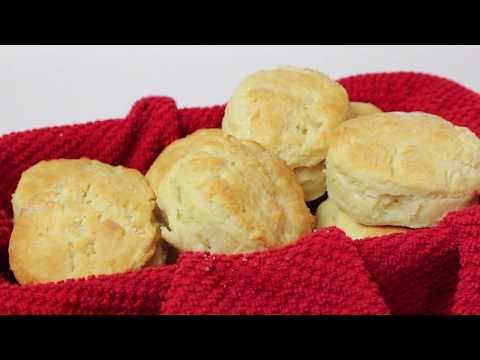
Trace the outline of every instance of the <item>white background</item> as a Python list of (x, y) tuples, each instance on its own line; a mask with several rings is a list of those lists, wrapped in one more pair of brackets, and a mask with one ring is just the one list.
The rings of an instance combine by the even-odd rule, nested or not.
[(428, 72), (455, 80), (476, 91), (480, 91), (480, 46), (0, 46), (0, 134), (25, 129), (54, 125), (91, 121), (99, 119), (124, 117), (135, 100), (147, 95), (166, 95), (175, 98), (179, 107), (212, 105), (226, 102), (238, 83), (248, 74), (263, 69), (286, 65), (317, 68), (334, 78), (368, 72), (394, 71), (398, 70)]

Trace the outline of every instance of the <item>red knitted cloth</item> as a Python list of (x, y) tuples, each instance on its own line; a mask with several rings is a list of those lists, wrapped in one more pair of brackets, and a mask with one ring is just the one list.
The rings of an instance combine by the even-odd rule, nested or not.
[[(220, 127), (224, 107), (177, 109), (174, 100), (164, 97), (148, 97), (138, 101), (125, 119), (106, 120), (88, 124), (50, 128), (11, 134), (0, 138), (0, 314), (433, 314), (480, 314), (480, 206), (449, 214), (437, 227), (353, 242), (336, 228), (323, 229), (305, 237), (294, 244), (278, 250), (246, 255), (222, 256), (203, 253), (186, 253), (179, 258), (176, 264), (125, 273), (57, 283), (19, 286), (8, 271), (8, 243), (12, 225), (10, 199), (22, 172), (42, 159), (90, 157), (112, 164), (122, 164), (145, 172), (165, 146), (176, 139), (203, 127)], [(354, 76), (341, 80), (352, 100), (373, 102), (385, 111), (424, 111), (439, 115), (459, 125), (467, 126), (480, 137), (480, 95), (448, 80), (429, 75), (410, 73), (390, 73)]]

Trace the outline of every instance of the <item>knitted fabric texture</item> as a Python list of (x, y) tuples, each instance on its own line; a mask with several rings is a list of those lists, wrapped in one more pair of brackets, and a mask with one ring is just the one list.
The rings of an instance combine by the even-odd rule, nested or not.
[[(225, 107), (177, 109), (175, 101), (167, 97), (147, 97), (136, 102), (125, 119), (113, 119), (78, 125), (57, 127), (14, 133), (0, 137), (0, 314), (480, 314), (480, 205), (451, 213), (436, 227), (352, 242), (340, 229), (332, 228), (319, 230), (284, 248), (245, 255), (216, 255), (205, 253), (183, 253), (175, 264), (111, 275), (37, 285), (18, 285), (8, 267), (8, 243), (12, 227), (11, 197), (24, 170), (44, 159), (87, 157), (115, 165), (120, 164), (146, 172), (157, 156), (169, 143), (200, 128), (220, 127)], [(361, 75), (340, 79), (352, 101), (372, 102), (385, 111), (423, 111), (439, 115), (456, 124), (468, 127), (480, 137), (480, 95), (446, 79), (430, 75), (403, 72)]]

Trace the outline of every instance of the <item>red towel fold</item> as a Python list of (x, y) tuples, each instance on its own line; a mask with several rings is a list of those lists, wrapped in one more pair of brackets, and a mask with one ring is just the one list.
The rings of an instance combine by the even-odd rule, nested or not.
[[(0, 314), (480, 314), (480, 206), (451, 213), (436, 227), (352, 242), (341, 230), (333, 228), (320, 230), (287, 247), (277, 250), (246, 255), (223, 256), (204, 253), (184, 253), (176, 264), (119, 274), (55, 283), (19, 286), (8, 269), (8, 242), (12, 226), (11, 196), (23, 171), (43, 159), (90, 157), (115, 165), (120, 164), (145, 172), (165, 146), (180, 137), (204, 127), (220, 127), (224, 106), (205, 108), (177, 109), (174, 101), (166, 97), (148, 97), (138, 101), (125, 119), (115, 119), (80, 125), (58, 127), (15, 133), (0, 138)], [(410, 73), (388, 73), (354, 76), (340, 80), (347, 90), (352, 101), (370, 101), (385, 111), (424, 111), (439, 115), (480, 135), (480, 95), (448, 80), (429, 75)]]

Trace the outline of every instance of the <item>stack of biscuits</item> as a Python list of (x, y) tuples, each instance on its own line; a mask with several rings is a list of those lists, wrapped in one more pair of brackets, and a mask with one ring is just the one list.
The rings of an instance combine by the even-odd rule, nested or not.
[[(382, 235), (435, 225), (449, 212), (469, 206), (476, 202), (480, 188), (480, 141), (472, 132), (434, 115), (423, 113), (384, 112), (372, 104), (350, 101), (344, 87), (316, 70), (284, 67), (252, 74), (239, 85), (227, 105), (221, 129), (203, 129), (170, 144), (158, 157), (145, 176), (135, 170), (104, 164), (90, 159), (42, 161), (24, 173), (13, 196), (14, 226), (9, 246), (10, 265), (20, 284), (44, 282), (115, 273), (168, 263), (167, 259), (172, 252), (199, 251), (226, 254), (247, 253), (277, 248), (292, 243), (317, 228), (336, 226), (353, 239)], [(313, 201), (320, 202), (314, 217), (308, 207)]]
[(288, 67), (253, 74), (241, 84), (228, 104), (222, 126), (224, 131), (240, 139), (254, 140), (277, 155), (293, 170), (304, 191), (305, 201), (322, 200), (316, 211), (316, 228), (336, 226), (353, 239), (403, 232), (416, 228), (433, 226), (449, 212), (469, 206), (477, 201), (480, 188), (480, 141), (469, 129), (457, 126), (435, 115), (419, 112), (384, 112), (373, 104), (349, 101), (347, 94), (340, 84), (315, 71)]

